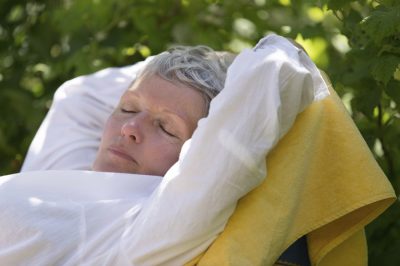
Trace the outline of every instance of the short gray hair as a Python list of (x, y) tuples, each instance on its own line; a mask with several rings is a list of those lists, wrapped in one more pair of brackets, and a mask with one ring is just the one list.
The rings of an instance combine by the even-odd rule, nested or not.
[(185, 85), (200, 91), (206, 99), (207, 107), (212, 99), (223, 89), (226, 77), (228, 67), (233, 62), (235, 55), (228, 52), (217, 52), (206, 46), (176, 46), (154, 57), (145, 67), (139, 76), (144, 76), (153, 74), (157, 74), (163, 79)]

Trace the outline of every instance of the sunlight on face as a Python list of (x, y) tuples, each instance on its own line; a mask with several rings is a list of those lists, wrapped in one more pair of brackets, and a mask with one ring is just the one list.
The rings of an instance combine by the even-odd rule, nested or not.
[(201, 93), (192, 88), (167, 81), (156, 75), (141, 77), (123, 95), (117, 107), (106, 123), (98, 153), (92, 170), (110, 172), (122, 172), (155, 175), (164, 175), (169, 168), (178, 160), (179, 153), (184, 142), (191, 137), (199, 119), (205, 116), (207, 112), (204, 99)]

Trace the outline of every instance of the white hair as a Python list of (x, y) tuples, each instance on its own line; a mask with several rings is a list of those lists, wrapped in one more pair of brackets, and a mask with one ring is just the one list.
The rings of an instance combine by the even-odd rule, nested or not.
[(139, 75), (142, 76), (156, 74), (166, 80), (179, 83), (195, 89), (199, 91), (204, 95), (208, 106), (210, 101), (223, 89), (228, 68), (236, 55), (226, 52), (217, 52), (206, 46), (196, 46), (192, 47), (186, 46), (177, 46), (154, 57), (143, 70)]

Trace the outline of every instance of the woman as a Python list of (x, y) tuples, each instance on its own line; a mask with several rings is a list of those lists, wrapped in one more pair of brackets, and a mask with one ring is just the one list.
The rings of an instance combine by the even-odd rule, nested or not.
[[(205, 46), (177, 47), (135, 65), (123, 68), (111, 68), (86, 77), (80, 77), (65, 83), (56, 92), (52, 106), (31, 145), (21, 171), (44, 170), (66, 170), (70, 169), (121, 172), (164, 175), (167, 169), (176, 161), (183, 142), (191, 136), (200, 118), (207, 115), (210, 102), (223, 88), (228, 67), (234, 59), (234, 55), (226, 52), (216, 52)], [(122, 127), (129, 136), (131, 130), (136, 128), (137, 123), (128, 119), (134, 117), (132, 107), (139, 109), (137, 98), (143, 95), (142, 91), (146, 93), (145, 97), (149, 97), (149, 102), (140, 100), (141, 104), (150, 104), (145, 109), (151, 113), (154, 125), (162, 130), (170, 129), (169, 135), (174, 135), (170, 127), (179, 132), (178, 136), (166, 138), (153, 134), (144, 138), (146, 147), (141, 146), (133, 148), (120, 146), (130, 145), (132, 137), (116, 139), (114, 135), (122, 133)], [(130, 160), (138, 156), (145, 156), (144, 169), (129, 169), (134, 163), (118, 162), (118, 157)], [(181, 113), (187, 119), (171, 116), (160, 105), (160, 101), (174, 113)], [(114, 152), (110, 152), (106, 146), (114, 140)], [(140, 134), (147, 134), (151, 132), (140, 132), (151, 128), (139, 126)], [(147, 148), (149, 137), (154, 137), (151, 142), (151, 146)], [(129, 155), (129, 152), (140, 153), (139, 155)], [(111, 166), (113, 162), (120, 165)], [(130, 105), (124, 109), (122, 105)]]
[(179, 47), (157, 56), (144, 68), (137, 79), (122, 96), (119, 104), (107, 121), (98, 153), (92, 169), (96, 171), (120, 172), (157, 175), (163, 176), (171, 166), (176, 162), (183, 143), (191, 137), (197, 125), (198, 120), (207, 115), (210, 102), (223, 88), (227, 69), (233, 58), (229, 53), (216, 53), (211, 49), (204, 46), (196, 47)]
[[(207, 53), (190, 52), (176, 61), (166, 69), (182, 68), (184, 72), (169, 72), (155, 66), (163, 66), (155, 58), (123, 96), (118, 106), (108, 121), (93, 169), (103, 171), (163, 174), (163, 176), (139, 175), (97, 172), (57, 171), (28, 172), (5, 178), (0, 187), (0, 227), (6, 228), (0, 240), (0, 263), (7, 265), (20, 264), (31, 265), (181, 265), (206, 249), (223, 229), (238, 200), (261, 182), (266, 174), (265, 156), (291, 127), (297, 115), (313, 101), (327, 95), (327, 89), (317, 69), (303, 52), (281, 37), (272, 35), (265, 38), (252, 50), (244, 50), (229, 68), (227, 79), (223, 86), (224, 74), (207, 64), (207, 74), (194, 71), (192, 76), (186, 71), (187, 67), (182, 62), (188, 62), (198, 68), (199, 63), (188, 55), (200, 54), (200, 61), (209, 60)], [(72, 94), (72, 103), (83, 102), (86, 109), (64, 109), (59, 120), (57, 110), (49, 113), (31, 147), (31, 158), (36, 156), (40, 159), (27, 159), (24, 170), (33, 170), (37, 164), (42, 169), (64, 169), (68, 165), (73, 169), (85, 169), (83, 161), (91, 161), (91, 155), (84, 155), (82, 147), (93, 150), (95, 131), (103, 125), (99, 113), (105, 113), (107, 101), (103, 103), (98, 91), (81, 93), (81, 88), (91, 88), (105, 76), (111, 78), (117, 87), (122, 78), (105, 71), (88, 80), (79, 79), (56, 93), (55, 108)], [(208, 99), (203, 92), (218, 90), (226, 88), (211, 102), (207, 118), (199, 119), (207, 114)], [(81, 128), (82, 119), (89, 114), (99, 120)], [(222, 70), (227, 68), (213, 54), (211, 58)], [(60, 126), (60, 131), (52, 130), (51, 120)], [(72, 117), (71, 124), (63, 127), (63, 123)], [(200, 88), (191, 84), (201, 84), (202, 93), (195, 91)], [(101, 111), (87, 112), (94, 106)], [(57, 107), (68, 108), (64, 103)]]

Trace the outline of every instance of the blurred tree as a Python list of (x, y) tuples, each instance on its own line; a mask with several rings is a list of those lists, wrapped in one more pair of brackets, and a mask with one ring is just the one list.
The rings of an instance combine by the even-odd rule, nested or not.
[[(219, 50), (230, 50), (236, 52), (251, 46), (266, 33), (273, 32), (295, 39), (304, 46), (317, 65), (329, 74), (334, 85), (379, 163), (399, 194), (400, 188), (400, 143), (397, 139), (400, 134), (400, 4), (397, 0), (361, 0), (357, 1), (331, 0), (312, 1), (308, 0), (228, 0), (224, 1), (212, 0), (193, 1), (187, 0), (136, 0), (132, 1), (102, 0), (75, 0), (43, 1), (0, 0), (0, 175), (18, 172), (29, 144), (51, 103), (53, 93), (64, 81), (79, 75), (87, 74), (106, 67), (131, 64), (162, 51), (175, 44), (193, 45), (204, 44)], [(367, 228), (371, 265), (400, 265), (400, 227), (400, 204), (396, 202), (384, 215)]]

